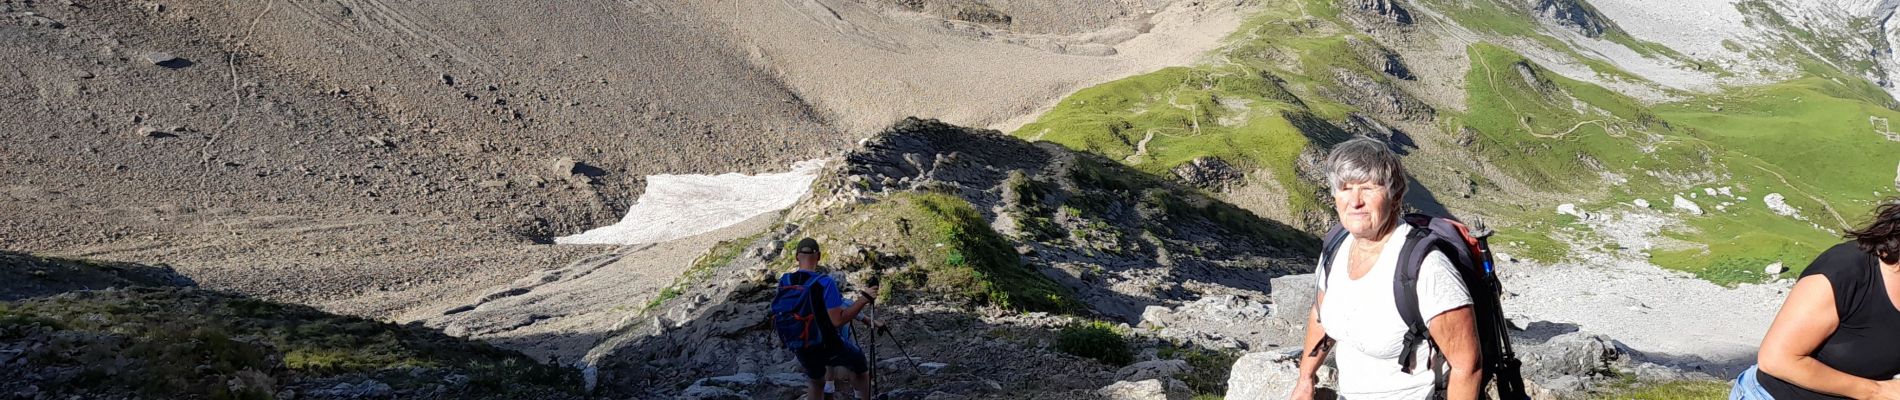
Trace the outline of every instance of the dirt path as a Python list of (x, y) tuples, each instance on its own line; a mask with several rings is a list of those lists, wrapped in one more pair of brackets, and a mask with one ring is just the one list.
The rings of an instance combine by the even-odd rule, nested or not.
[(1824, 201), (1820, 198), (1811, 194), (1787, 181), (1782, 175), (1778, 173), (1757, 165), (1754, 167), (1775, 176), (1784, 185), (1821, 205), (1837, 222), (1844, 229), (1848, 229), (1850, 226), (1840, 214), (1834, 210), (1828, 202)]

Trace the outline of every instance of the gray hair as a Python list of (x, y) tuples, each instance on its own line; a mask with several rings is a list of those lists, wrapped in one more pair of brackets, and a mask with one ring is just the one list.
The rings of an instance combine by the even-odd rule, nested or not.
[(1391, 151), (1383, 141), (1366, 137), (1357, 137), (1334, 146), (1323, 164), (1329, 190), (1337, 190), (1346, 184), (1366, 182), (1381, 184), (1387, 188), (1388, 200), (1393, 200), (1393, 206), (1397, 207), (1407, 189), (1407, 173), (1398, 155)]

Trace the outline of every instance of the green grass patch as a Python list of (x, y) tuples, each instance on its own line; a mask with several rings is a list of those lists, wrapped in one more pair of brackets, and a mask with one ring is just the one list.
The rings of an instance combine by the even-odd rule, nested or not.
[(1594, 399), (1615, 400), (1633, 399), (1638, 400), (1694, 400), (1726, 398), (1730, 390), (1730, 383), (1723, 381), (1674, 381), (1665, 383), (1643, 384), (1625, 383), (1607, 392), (1590, 396)]
[(1134, 356), (1123, 331), (1115, 326), (1102, 321), (1089, 321), (1072, 324), (1063, 328), (1058, 332), (1056, 346), (1058, 351), (1082, 357), (1095, 359), (1111, 365), (1122, 366), (1133, 362)]
[[(819, 238), (846, 238), (910, 260), (909, 265), (890, 271), (891, 275), (886, 281), (886, 293), (901, 292), (912, 295), (938, 296), (955, 303), (974, 305), (986, 305), (1015, 310), (1065, 313), (1075, 311), (1079, 306), (1067, 290), (1022, 261), (1009, 241), (991, 228), (988, 222), (965, 200), (946, 193), (904, 192), (892, 195), (875, 204), (853, 206), (831, 217), (808, 224), (807, 235)], [(789, 269), (790, 256), (783, 256), (784, 261)], [(836, 248), (844, 243), (826, 244)]]
[(1217, 350), (1173, 343), (1163, 343), (1157, 350), (1157, 357), (1164, 359), (1178, 359), (1187, 361), (1192, 372), (1182, 377), (1183, 382), (1187, 383), (1196, 396), (1221, 396), (1225, 394), (1231, 370), (1240, 355), (1238, 352)]
[(642, 312), (654, 309), (684, 293), (685, 288), (691, 285), (708, 279), (716, 268), (727, 265), (737, 258), (743, 250), (763, 236), (765, 232), (760, 232), (745, 237), (720, 241), (693, 262), (685, 272), (643, 307)]

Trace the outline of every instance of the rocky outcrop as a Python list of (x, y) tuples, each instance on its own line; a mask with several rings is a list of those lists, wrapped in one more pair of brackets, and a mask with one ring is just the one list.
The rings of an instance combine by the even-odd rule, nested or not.
[(1435, 112), (1431, 106), (1419, 100), (1395, 85), (1368, 77), (1356, 72), (1340, 69), (1334, 71), (1334, 82), (1338, 84), (1336, 89), (1329, 89), (1327, 95), (1374, 114), (1409, 121), (1427, 121), (1434, 118)]
[(1534, 10), (1539, 17), (1576, 30), (1585, 36), (1595, 38), (1600, 38), (1607, 32), (1616, 29), (1609, 19), (1598, 12), (1584, 0), (1537, 0)]
[(1276, 351), (1249, 353), (1244, 355), (1237, 360), (1229, 376), (1226, 399), (1245, 400), (1288, 399), (1294, 384), (1299, 378), (1298, 359), (1301, 351), (1298, 347)]
[(1216, 191), (1221, 191), (1244, 180), (1244, 176), (1239, 170), (1217, 157), (1205, 156), (1199, 157), (1175, 167), (1171, 171), (1182, 182), (1199, 188)]
[(1097, 396), (1109, 400), (1189, 400), (1193, 394), (1186, 384), (1180, 381), (1171, 379), (1150, 379), (1139, 381), (1120, 381), (1096, 391)]
[(1380, 71), (1391, 77), (1403, 80), (1413, 80), (1417, 79), (1398, 53), (1382, 46), (1377, 43), (1361, 39), (1355, 36), (1348, 36), (1346, 39), (1349, 47), (1354, 51), (1367, 66)]
[(1381, 17), (1392, 22), (1402, 25), (1409, 25), (1414, 22), (1410, 12), (1406, 7), (1402, 6), (1398, 0), (1357, 0), (1357, 8), (1361, 11), (1367, 12)]

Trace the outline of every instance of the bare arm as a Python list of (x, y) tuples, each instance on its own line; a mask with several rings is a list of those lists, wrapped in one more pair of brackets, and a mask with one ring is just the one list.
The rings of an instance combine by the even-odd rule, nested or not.
[[(841, 327), (856, 319), (863, 309), (875, 299), (869, 292), (860, 291), (860, 300), (847, 307), (835, 307), (828, 310), (829, 317), (834, 324), (834, 326)], [(869, 291), (875, 292), (874, 288)]]
[(1303, 400), (1312, 399), (1317, 381), (1317, 371), (1330, 352), (1330, 349), (1320, 349), (1320, 343), (1326, 336), (1326, 332), (1319, 319), (1319, 310), (1326, 294), (1321, 290), (1316, 296), (1314, 304), (1308, 315), (1303, 350), (1298, 363), (1300, 370), (1296, 384), (1292, 394), (1293, 400)]
[(1432, 318), (1429, 323), (1429, 329), (1435, 343), (1449, 365), (1446, 398), (1455, 400), (1470, 399), (1477, 399), (1481, 390), (1478, 386), (1481, 381), (1481, 351), (1475, 330), (1475, 315), (1471, 306), (1467, 305), (1446, 311)]
[(1814, 350), (1838, 328), (1839, 322), (1832, 286), (1826, 276), (1813, 275), (1800, 279), (1793, 288), (1762, 342), (1758, 356), (1758, 368), (1763, 372), (1809, 390), (1858, 399), (1892, 399), (1899, 394), (1893, 381), (1878, 382), (1844, 373), (1830, 367), (1811, 357)]

